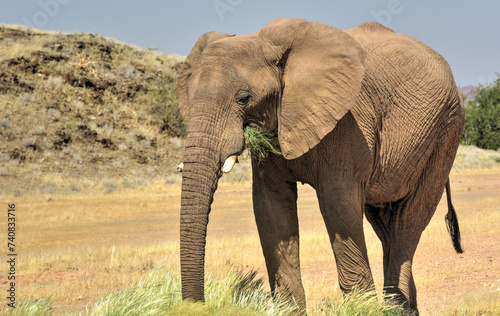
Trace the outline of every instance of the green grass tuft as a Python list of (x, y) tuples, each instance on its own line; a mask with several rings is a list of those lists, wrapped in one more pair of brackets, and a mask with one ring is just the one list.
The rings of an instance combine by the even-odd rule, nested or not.
[(161, 267), (151, 271), (149, 275), (137, 281), (132, 281), (128, 288), (117, 292), (113, 292), (97, 300), (94, 306), (87, 307), (87, 314), (92, 316), (97, 315), (165, 315), (167, 311), (180, 303), (181, 299), (180, 281), (176, 270), (172, 268)]
[(29, 300), (19, 302), (14, 309), (10, 308), (6, 309), (5, 313), (0, 313), (3, 315), (16, 316), (20, 315), (27, 316), (44, 316), (53, 315), (53, 309), (52, 305), (53, 303), (50, 298), (46, 298), (35, 301)]
[[(85, 313), (77, 313), (54, 310), (50, 298), (34, 301), (21, 302), (15, 310), (8, 310), (5, 315), (63, 315), (67, 316), (76, 315), (98, 316), (107, 315), (133, 316), (140, 315), (221, 315), (227, 316), (240, 315), (255, 316), (259, 315), (278, 316), (297, 315), (297, 308), (282, 297), (271, 298), (270, 294), (265, 288), (263, 280), (257, 277), (257, 271), (244, 272), (236, 270), (230, 267), (218, 274), (208, 275), (205, 280), (205, 303), (182, 301), (180, 278), (178, 268), (161, 266), (151, 271), (146, 277), (132, 281), (126, 289), (110, 293), (102, 297), (97, 298), (95, 304), (87, 306)], [(398, 307), (385, 304), (378, 300), (375, 293), (364, 293), (347, 295), (338, 303), (327, 302), (324, 306), (310, 308), (307, 314), (316, 315), (354, 315), (383, 316), (401, 315), (401, 311)]]
[(241, 273), (230, 268), (221, 275), (209, 275), (206, 279), (206, 304), (182, 301), (180, 279), (177, 269), (161, 267), (154, 270), (146, 277), (138, 281), (132, 282), (129, 288), (121, 291), (112, 293), (102, 298), (98, 299), (95, 305), (87, 308), (87, 315), (229, 315), (290, 315), (293, 310), (287, 303), (278, 301), (273, 304), (269, 294), (264, 290), (263, 281), (256, 278), (257, 272)]
[[(385, 302), (379, 300), (375, 292), (365, 292), (359, 293), (355, 291), (346, 295), (337, 303), (327, 302), (324, 307), (322, 313), (318, 315), (339, 316), (347, 315), (352, 316), (393, 316), (404, 315), (403, 311), (399, 306), (388, 304), (387, 301), (390, 296), (385, 296)], [(313, 315), (317, 315), (314, 312)]]
[(259, 163), (269, 157), (270, 154), (277, 155), (283, 155), (279, 150), (279, 146), (277, 134), (275, 132), (271, 132), (264, 130), (260, 130), (249, 126), (244, 129), (244, 133), (245, 141), (247, 148), (251, 151), (253, 159)]

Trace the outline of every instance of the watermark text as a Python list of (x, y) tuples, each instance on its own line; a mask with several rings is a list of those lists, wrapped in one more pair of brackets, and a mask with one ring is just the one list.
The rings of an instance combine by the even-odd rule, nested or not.
[(7, 306), (12, 308), (16, 308), (16, 260), (17, 256), (16, 247), (16, 208), (15, 204), (8, 204), (7, 215), (7, 261), (8, 267), (7, 280), (8, 278), (7, 287)]
[(212, 4), (220, 20), (222, 21), (224, 20), (224, 16), (227, 12), (231, 12), (235, 10), (235, 8), (239, 6), (243, 1), (244, 0), (213, 0)]
[(60, 13), (61, 7), (69, 3), (72, 0), (39, 0), (38, 5), (40, 9), (36, 12), (29, 18), (25, 16), (22, 19), (23, 24), (29, 27), (36, 28), (43, 28), (48, 24), (50, 20), (54, 18)]
[[(389, 0), (386, 6), (386, 8), (376, 11), (377, 10), (371, 10), (370, 13), (376, 20), (376, 21), (385, 26), (389, 26), (393, 18), (393, 16), (397, 15), (403, 12), (404, 8), (404, 7), (400, 0)], [(410, 2), (413, 0), (404, 0)]]

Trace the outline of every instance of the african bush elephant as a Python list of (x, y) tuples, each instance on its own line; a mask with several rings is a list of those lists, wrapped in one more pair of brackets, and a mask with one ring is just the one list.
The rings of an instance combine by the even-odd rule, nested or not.
[[(185, 150), (181, 202), (180, 238), (182, 293), (184, 299), (204, 301), (204, 263), (206, 231), (213, 196), (220, 176), (231, 169), (236, 157), (245, 150), (243, 128), (249, 126), (277, 133), (281, 155), (272, 155), (262, 163), (253, 162), (253, 200), (255, 217), (268, 272), (272, 293), (280, 292), (291, 296), (303, 310), (306, 302), (300, 274), (297, 204), (297, 181), (308, 183), (315, 189), (336, 260), (340, 286), (345, 293), (355, 286), (363, 291), (374, 287), (363, 232), (364, 213), (382, 242), (385, 286), (408, 309), (417, 311), (416, 291), (412, 273), (412, 261), (420, 236), (432, 217), (446, 185), (464, 125), (463, 103), (448, 64), (439, 54), (414, 38), (399, 34), (377, 23), (364, 23), (346, 32), (322, 23), (293, 18), (273, 20), (256, 34), (235, 36), (212, 32), (204, 34), (197, 42), (182, 67), (175, 88), (180, 110), (189, 127)], [(461, 252), (456, 215), (450, 200), (448, 218), (456, 250)]]

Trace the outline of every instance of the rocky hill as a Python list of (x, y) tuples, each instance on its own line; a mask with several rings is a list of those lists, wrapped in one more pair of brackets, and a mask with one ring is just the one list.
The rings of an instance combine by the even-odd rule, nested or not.
[(131, 187), (158, 182), (178, 182), (179, 175), (175, 173), (175, 167), (181, 160), (183, 137), (186, 132), (186, 127), (180, 116), (173, 90), (175, 77), (183, 61), (181, 57), (160, 53), (155, 50), (133, 47), (96, 34), (43, 32), (23, 27), (0, 25), (0, 194), (20, 194), (37, 191), (45, 192), (78, 191), (91, 187), (96, 187), (108, 192), (124, 187)]

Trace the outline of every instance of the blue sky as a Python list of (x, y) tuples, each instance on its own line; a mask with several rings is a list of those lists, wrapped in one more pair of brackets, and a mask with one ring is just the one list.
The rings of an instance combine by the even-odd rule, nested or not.
[(270, 21), (277, 18), (301, 17), (306, 19), (324, 22), (341, 29), (347, 29), (367, 21), (377, 21), (390, 27), (396, 31), (416, 37), (442, 54), (451, 66), (458, 84), (462, 86), (493, 81), (500, 72), (500, 1), (492, 0), (467, 1), (463, 0), (353, 0), (349, 1), (247, 0), (173, 0), (169, 1), (151, 0), (147, 1), (117, 0), (18, 0), (14, 1), (0, 0), (0, 23), (26, 25), (42, 29), (69, 32), (77, 31), (97, 33), (143, 47), (157, 47), (161, 52), (187, 55), (199, 36), (208, 31), (216, 31), (233, 34), (253, 34)]

